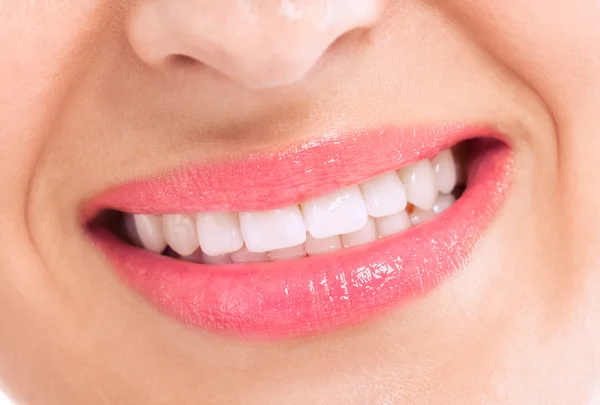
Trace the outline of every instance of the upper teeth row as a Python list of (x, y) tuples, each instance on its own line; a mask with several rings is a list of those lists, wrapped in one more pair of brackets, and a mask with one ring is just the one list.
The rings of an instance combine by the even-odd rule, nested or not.
[(341, 239), (346, 246), (360, 244), (361, 234), (372, 228), (375, 233), (376, 221), (380, 236), (385, 236), (407, 228), (411, 222), (406, 209), (409, 202), (417, 209), (412, 214), (412, 222), (420, 222), (431, 213), (447, 208), (454, 200), (449, 194), (456, 186), (458, 169), (450, 148), (431, 159), (424, 159), (399, 170), (385, 173), (361, 184), (343, 188), (323, 197), (315, 198), (298, 205), (261, 212), (213, 212), (209, 213), (153, 215), (137, 214), (128, 217), (126, 223), (129, 236), (145, 249), (161, 253), (168, 245), (181, 256), (188, 256), (201, 249), (202, 256), (215, 257), (240, 252), (261, 254), (299, 246), (305, 243), (322, 247)]

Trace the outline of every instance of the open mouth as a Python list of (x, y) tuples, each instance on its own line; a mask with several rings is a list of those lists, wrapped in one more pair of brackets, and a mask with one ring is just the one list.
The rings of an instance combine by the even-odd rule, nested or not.
[(461, 125), (427, 130), (385, 130), (359, 133), (286, 149), (237, 161), (193, 168), (117, 187), (96, 198), (85, 208), (86, 225), (93, 240), (129, 284), (166, 313), (183, 322), (209, 330), (259, 339), (293, 338), (355, 324), (410, 297), (421, 296), (465, 266), (501, 203), (508, 187), (511, 171), (510, 149), (502, 135), (486, 129)]
[(406, 167), (388, 172), (359, 184), (348, 186), (321, 197), (279, 209), (254, 212), (222, 212), (154, 215), (118, 212), (110, 222), (105, 222), (126, 242), (154, 253), (190, 262), (216, 265), (232, 263), (253, 263), (289, 260), (315, 256), (361, 245), (398, 233), (438, 215), (454, 204), (466, 186), (464, 173), (466, 165), (454, 157), (458, 154), (451, 149), (446, 149), (431, 159), (423, 159)]

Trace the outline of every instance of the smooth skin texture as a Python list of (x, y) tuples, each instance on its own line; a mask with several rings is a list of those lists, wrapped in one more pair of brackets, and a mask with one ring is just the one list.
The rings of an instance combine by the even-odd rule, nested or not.
[[(9, 395), (25, 404), (263, 404), (596, 404), (600, 399), (600, 254), (598, 164), (600, 140), (600, 3), (595, 0), (441, 0), (339, 1), (85, 0), (1, 1), (0, 14), (0, 190), (0, 377)], [(515, 146), (515, 180), (506, 204), (467, 269), (435, 292), (361, 326), (301, 340), (264, 343), (228, 339), (185, 327), (163, 316), (123, 284), (86, 237), (77, 217), (82, 203), (107, 187), (189, 163), (210, 162), (328, 133), (387, 124), (440, 123), (464, 121), (496, 124), (509, 134)]]

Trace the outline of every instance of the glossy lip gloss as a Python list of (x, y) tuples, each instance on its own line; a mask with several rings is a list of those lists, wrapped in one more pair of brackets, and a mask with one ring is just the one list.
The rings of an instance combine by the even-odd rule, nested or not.
[(90, 218), (101, 209), (110, 208), (132, 213), (175, 213), (213, 211), (245, 211), (271, 209), (299, 202), (426, 158), (461, 141), (475, 137), (497, 139), (493, 147), (483, 148), (471, 166), (467, 189), (461, 198), (449, 209), (431, 220), (402, 232), (365, 245), (325, 255), (284, 262), (221, 265), (215, 266), (191, 263), (154, 254), (126, 244), (105, 229), (90, 228), (90, 237), (126, 281), (162, 311), (184, 323), (212, 331), (254, 339), (268, 340), (300, 337), (358, 323), (407, 299), (425, 294), (465, 266), (504, 200), (512, 174), (512, 153), (504, 135), (488, 128), (466, 125), (448, 125), (434, 128), (391, 128), (347, 134), (229, 162), (194, 167), (117, 187), (108, 191), (89, 203), (84, 210), (84, 218)]

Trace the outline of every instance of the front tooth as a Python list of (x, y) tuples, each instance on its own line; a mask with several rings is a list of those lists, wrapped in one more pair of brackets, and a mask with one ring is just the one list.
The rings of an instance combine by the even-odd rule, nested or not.
[(133, 220), (139, 241), (145, 249), (157, 253), (161, 253), (167, 246), (163, 230), (162, 221), (162, 217), (157, 215), (133, 214)]
[(248, 250), (255, 252), (264, 252), (291, 247), (304, 243), (306, 236), (306, 227), (302, 213), (297, 205), (285, 208), (262, 212), (252, 212), (240, 213), (239, 217), (242, 235)]
[(411, 214), (410, 213), (410, 218), (413, 225), (416, 225), (421, 223), (435, 216), (435, 213), (431, 210), (424, 210), (417, 207), (415, 207), (415, 208)]
[(404, 184), (408, 201), (414, 205), (425, 210), (430, 210), (433, 206), (437, 193), (437, 189), (435, 181), (435, 175), (429, 159), (424, 159), (399, 170), (399, 174), (401, 179)]
[(338, 235), (320, 239), (315, 238), (308, 232), (305, 243), (305, 247), (307, 255), (311, 256), (333, 252), (342, 249), (342, 246), (340, 238)]
[(457, 182), (457, 167), (451, 150), (448, 149), (441, 152), (432, 159), (431, 162), (435, 175), (436, 183), (438, 191), (447, 194), (452, 192), (456, 186)]
[(195, 216), (193, 215), (181, 214), (169, 214), (163, 216), (163, 227), (166, 241), (175, 252), (182, 256), (187, 256), (192, 254), (198, 249), (199, 245), (196, 229)]
[(374, 218), (369, 217), (365, 226), (361, 229), (357, 231), (351, 233), (345, 234), (341, 237), (343, 246), (347, 248), (364, 244), (371, 242), (377, 239), (377, 231)]
[(456, 200), (456, 198), (451, 194), (439, 194), (433, 207), (433, 211), (435, 214), (439, 214), (449, 208)]
[(256, 253), (258, 252), (250, 252), (244, 245), (242, 248), (235, 252), (231, 254), (231, 259), (233, 263), (251, 263), (264, 262), (268, 261), (268, 254), (265, 252)]
[(270, 251), (268, 254), (271, 261), (282, 261), (298, 259), (306, 256), (304, 244), (299, 245), (287, 248)]
[(409, 215), (406, 211), (402, 211), (402, 212), (392, 215), (376, 219), (376, 223), (378, 231), (379, 236), (384, 237), (401, 232), (411, 227), (412, 223)]
[(216, 256), (234, 252), (240, 249), (243, 245), (243, 241), (237, 214), (229, 212), (218, 212), (214, 213), (206, 213), (198, 214), (196, 218), (197, 231), (200, 246), (207, 255)]
[(407, 202), (406, 192), (402, 183), (395, 170), (381, 175), (370, 180), (360, 185), (362, 193), (367, 209), (368, 214), (373, 217), (381, 217), (391, 215), (400, 212), (406, 208)]
[(366, 206), (358, 185), (347, 187), (326, 196), (308, 201), (302, 204), (302, 207), (308, 230), (314, 238), (324, 238), (336, 235), (349, 233), (359, 230), (366, 224), (368, 217)]

